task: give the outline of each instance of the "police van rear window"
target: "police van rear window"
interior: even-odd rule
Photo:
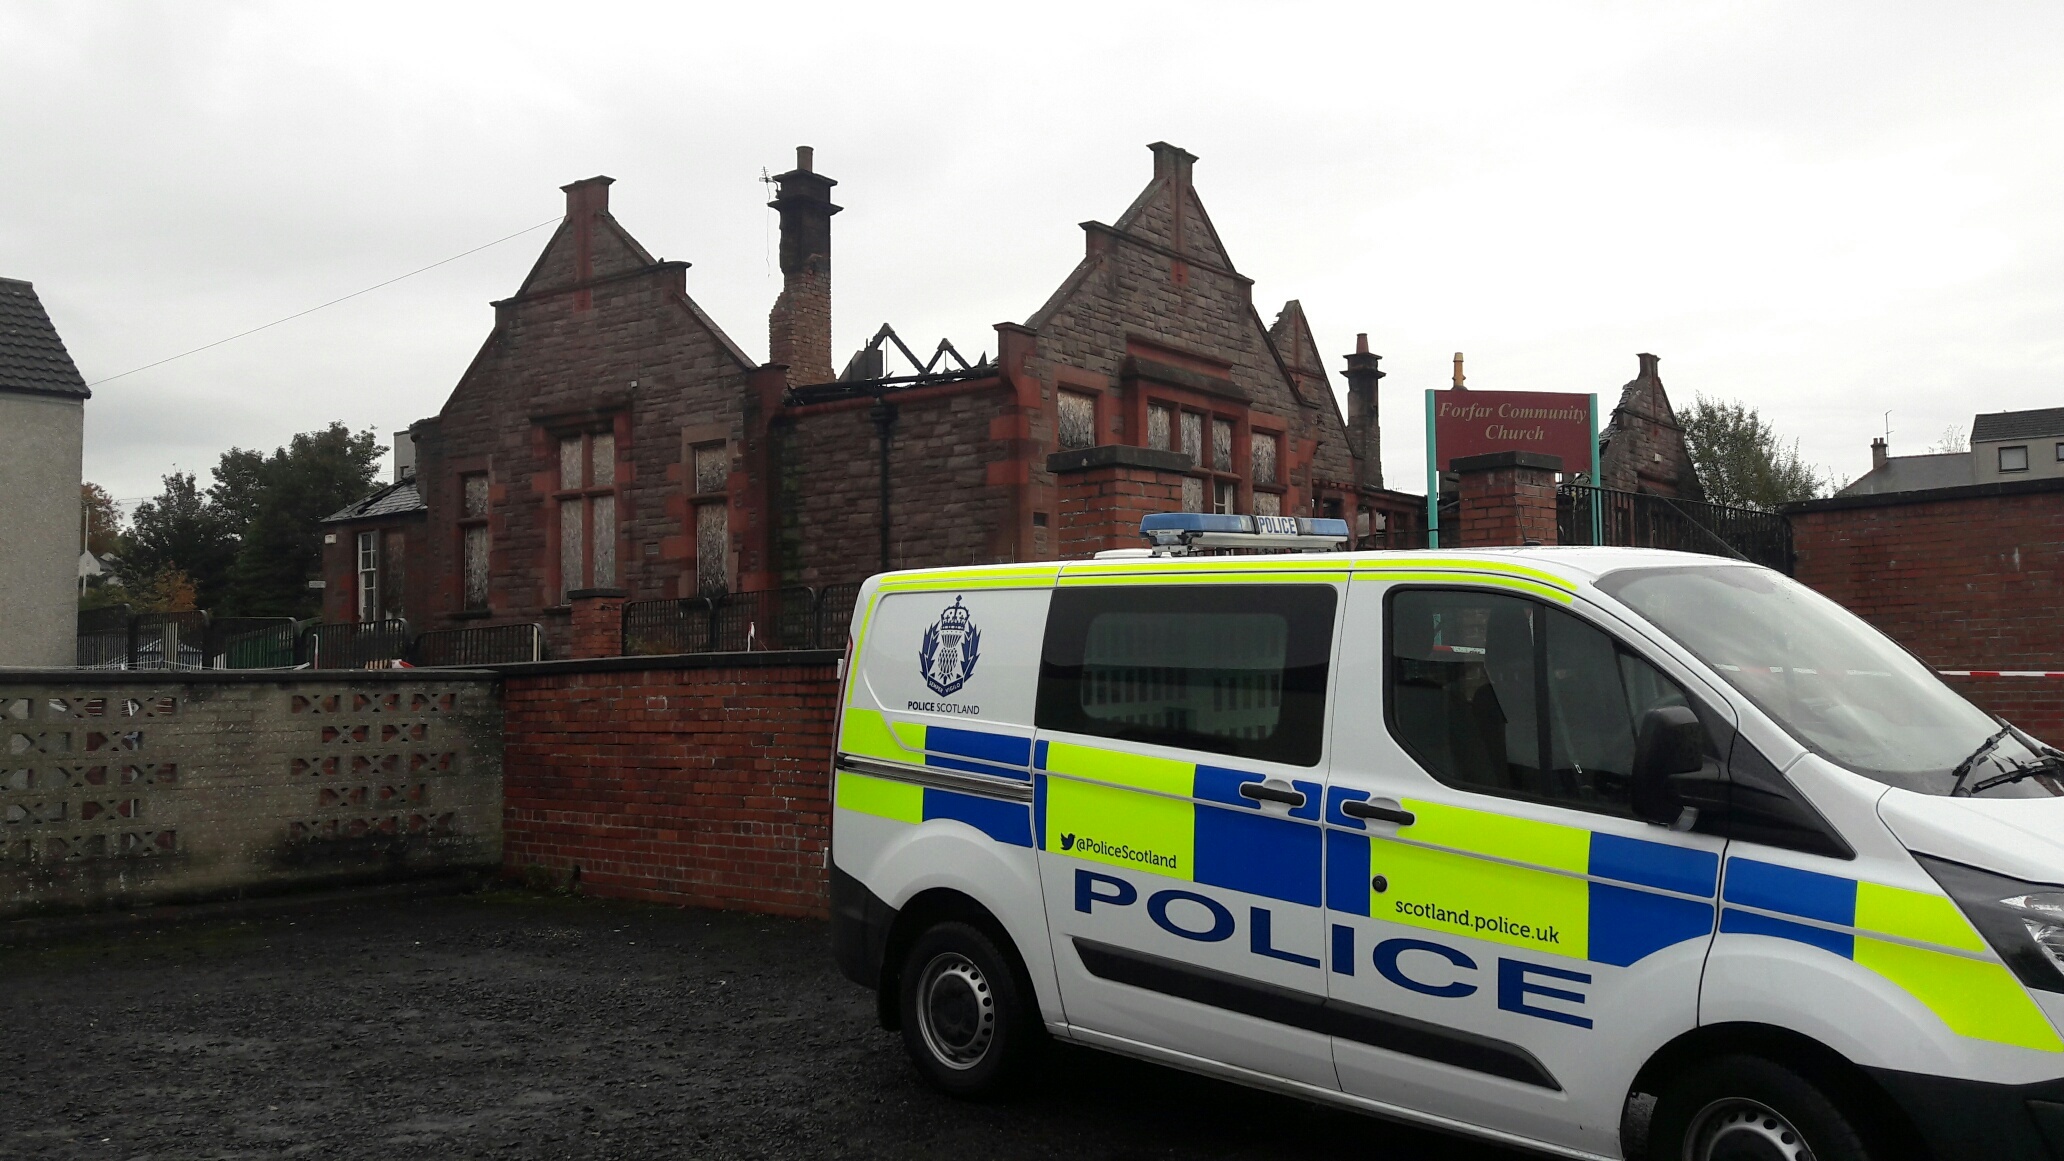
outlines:
[[[1063,588],[1054,594],[1044,645],[1036,721],[1038,728],[1305,766],[1316,765],[1323,751],[1323,721],[1336,596],[1330,585],[1164,585]]]

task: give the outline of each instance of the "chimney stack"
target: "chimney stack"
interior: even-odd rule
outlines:
[[[842,209],[829,201],[829,190],[836,182],[815,173],[813,147],[798,146],[795,169],[777,176],[777,196],[769,205],[780,213],[780,263],[785,285],[770,314],[770,362],[787,366],[791,385],[827,383],[835,378],[831,357],[830,218]]]
[[[1871,449],[1873,470],[1883,469],[1889,458],[1889,448],[1887,440],[1882,437],[1875,437],[1872,442]]]
[[[566,196],[566,220],[571,224],[574,249],[574,282],[585,283],[593,279],[594,237],[594,223],[597,216],[607,214],[609,201],[608,189],[615,179],[599,175],[560,187]],[[587,304],[584,291],[580,305],[584,308]]]
[[[1355,457],[1355,483],[1359,486],[1383,488],[1377,382],[1386,374],[1379,369],[1380,356],[1369,352],[1367,334],[1357,334],[1357,350],[1346,357],[1345,377],[1348,382],[1348,437]]]

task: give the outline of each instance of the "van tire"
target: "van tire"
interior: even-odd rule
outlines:
[[[928,1083],[951,1096],[985,1099],[1007,1092],[1024,1075],[1044,1038],[1034,999],[992,934],[967,922],[946,921],[929,928],[912,943],[898,976],[898,998],[901,1032],[912,1061]]]
[[[1775,1161],[1809,1157],[1814,1161],[1881,1161],[1886,1155],[1870,1148],[1854,1122],[1828,1093],[1799,1073],[1762,1057],[1738,1054],[1725,1056],[1691,1067],[1666,1086],[1658,1100],[1650,1126],[1647,1155],[1650,1161],[1709,1161],[1728,1156],[1769,1156]]]

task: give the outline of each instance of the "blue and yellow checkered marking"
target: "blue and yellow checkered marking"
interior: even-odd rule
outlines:
[[[2010,970],[1993,959],[1986,943],[1951,899],[1938,895],[1738,857],[1727,861],[1720,931],[1725,934],[1771,937],[1809,946],[1852,961],[1890,980],[1930,1010],[1958,1035],[2052,1053],[2064,1053],[2064,1040]]]

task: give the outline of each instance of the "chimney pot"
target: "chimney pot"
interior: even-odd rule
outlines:
[[[800,145],[796,147],[796,170],[806,173],[814,172],[814,150],[812,146]]]
[[[1649,353],[1639,353],[1638,357],[1641,377],[1655,377],[1658,373],[1659,356]]]
[[[1366,354],[1369,352],[1368,343],[1368,335],[1365,333],[1357,333],[1356,354]]]

